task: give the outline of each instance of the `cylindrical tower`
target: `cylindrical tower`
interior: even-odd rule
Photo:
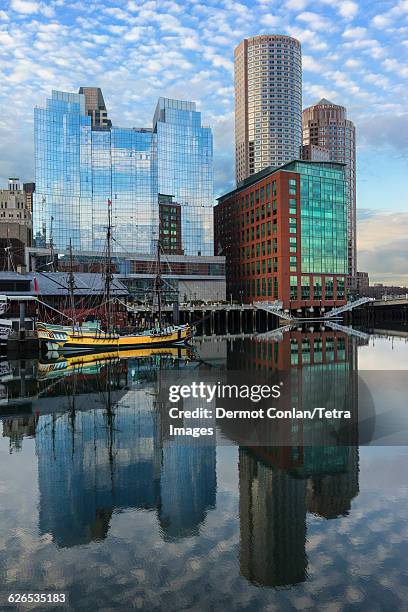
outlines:
[[[236,177],[237,183],[268,166],[279,166],[291,160],[299,158],[299,148],[301,144],[302,98],[301,45],[296,39],[282,35],[261,35],[245,39],[236,47],[234,56],[235,68],[235,134],[236,156]]]

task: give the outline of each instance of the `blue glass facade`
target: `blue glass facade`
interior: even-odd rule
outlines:
[[[212,136],[210,128],[201,128],[201,114],[195,111],[195,103],[160,98],[153,123],[154,129],[129,129],[113,127],[93,127],[85,109],[85,95],[53,91],[44,108],[35,108],[35,138],[36,184],[34,219],[34,234],[37,246],[46,246],[50,240],[52,223],[52,237],[55,248],[65,250],[71,238],[74,250],[100,251],[104,248],[106,231],[108,199],[112,200],[114,251],[150,254],[154,252],[159,233],[159,216],[158,193],[172,195],[182,208],[182,243],[185,254],[213,255],[212,205],[213,201]]]
[[[174,195],[174,200],[181,205],[181,228],[184,253],[188,255],[213,255],[213,146],[211,128],[201,126],[201,113],[196,111],[195,103],[159,98],[153,122],[156,144],[155,168],[154,173],[157,178],[157,189],[160,194]]]

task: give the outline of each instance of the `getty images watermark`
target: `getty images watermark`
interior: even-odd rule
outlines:
[[[177,420],[198,420],[203,421],[216,419],[221,420],[249,420],[253,421],[266,419],[271,420],[278,419],[351,419],[351,414],[350,410],[329,409],[322,407],[316,407],[302,410],[295,407],[287,409],[279,409],[273,406],[265,408],[229,410],[224,407],[214,405],[219,400],[246,400],[255,403],[270,399],[280,400],[283,382],[274,385],[260,384],[249,385],[225,384],[218,381],[214,384],[193,381],[188,384],[176,385],[170,385],[168,397],[169,401],[174,404],[182,400],[195,399],[214,404],[212,408],[199,406],[191,409],[187,409],[174,406],[169,408],[169,418]],[[177,427],[170,423],[170,435],[187,436],[197,437],[214,435],[214,427]]]

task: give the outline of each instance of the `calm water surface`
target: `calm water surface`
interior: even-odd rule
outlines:
[[[195,359],[179,353],[169,356],[130,356],[121,360],[102,360],[79,366],[69,360],[52,363],[1,361],[0,448],[0,592],[66,591],[70,610],[367,610],[407,610],[408,593],[408,452],[405,446],[356,446],[304,449],[238,448],[228,430],[217,429],[217,446],[184,444],[181,439],[171,439],[159,408],[161,371],[195,368],[197,372],[224,368],[291,370],[304,376],[296,392],[300,404],[312,392],[319,393],[319,381],[334,380],[341,398],[344,371],[408,369],[408,340],[402,336],[351,337],[341,331],[287,331],[279,339],[207,340],[197,343]],[[343,400],[357,402],[346,389]]]

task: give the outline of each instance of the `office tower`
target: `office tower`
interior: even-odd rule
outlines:
[[[105,246],[108,200],[112,202],[113,250],[121,253],[154,254],[159,236],[159,194],[171,195],[181,208],[181,247],[176,245],[177,251],[189,255],[213,255],[213,197],[212,138],[211,129],[201,127],[201,114],[195,110],[195,103],[160,98],[154,117],[153,128],[120,128],[110,125],[101,91],[97,88],[81,88],[79,94],[54,91],[45,108],[35,108],[35,153],[37,182],[34,219],[36,246],[46,246],[50,243],[52,222],[52,237],[55,250],[66,250],[71,239],[74,250],[102,253]]]
[[[355,127],[352,121],[348,120],[345,107],[330,102],[323,98],[316,104],[304,110],[302,116],[302,135],[303,145],[313,145],[325,148],[330,152],[330,161],[346,163],[348,222],[348,262],[349,286],[354,290],[356,286],[357,269],[356,254],[356,144]]]
[[[85,98],[85,110],[87,115],[91,117],[92,127],[110,127],[112,124],[107,115],[107,111],[102,92],[100,88],[96,87],[80,87],[79,94],[84,94]]]
[[[299,157],[299,148],[301,144],[302,100],[301,45],[297,40],[288,36],[274,35],[262,35],[245,39],[236,47],[234,56],[235,72],[235,136],[236,158],[236,179],[238,183],[253,174],[269,166],[279,166]]]
[[[37,246],[49,244],[52,219],[52,236],[55,249],[67,249],[70,239],[74,250],[103,252],[105,246],[108,204],[111,199],[114,234],[117,238],[114,249],[148,253],[154,251],[154,243],[157,238],[158,214],[154,199],[151,177],[151,162],[152,132],[147,130],[118,128],[92,129],[92,118],[86,112],[85,95],[53,91],[52,98],[47,100],[46,108],[35,108],[35,159],[37,183],[34,214],[34,229]]]
[[[184,253],[188,255],[213,255],[213,145],[211,128],[201,126],[201,113],[196,111],[196,103],[164,98],[159,98],[153,121],[155,152],[153,159],[154,167],[154,180],[157,180],[157,193],[172,195],[181,208],[181,234]]]
[[[232,294],[234,298],[250,302],[258,300],[280,300],[285,310],[312,309],[344,304],[346,300],[347,254],[347,196],[344,163],[293,161],[279,168],[268,168],[243,181],[237,189],[219,198],[214,210],[215,252],[226,257],[227,295]]]

